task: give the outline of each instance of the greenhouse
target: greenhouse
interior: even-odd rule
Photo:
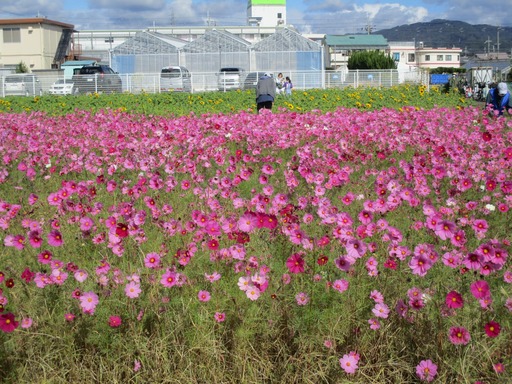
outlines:
[[[254,44],[226,31],[211,29],[193,41],[187,42],[158,33],[143,31],[113,49],[111,53],[112,68],[121,74],[140,73],[158,73],[163,66],[178,65],[187,67],[190,72],[195,73],[217,72],[221,67],[238,67],[248,71],[299,71],[310,70],[315,71],[322,70],[322,48],[318,43],[306,38],[289,28],[284,28]]]

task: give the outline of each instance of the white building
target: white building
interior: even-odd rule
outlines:
[[[255,25],[265,27],[274,27],[286,24],[286,0],[248,0],[247,11],[248,25]]]

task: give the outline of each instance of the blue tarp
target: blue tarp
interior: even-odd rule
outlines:
[[[432,74],[431,76],[430,83],[433,84],[445,84],[449,83],[451,76],[450,74]]]

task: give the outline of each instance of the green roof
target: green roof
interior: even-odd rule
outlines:
[[[325,35],[325,42],[327,46],[341,46],[354,49],[355,48],[369,48],[378,47],[382,48],[388,46],[388,40],[381,35],[374,35],[363,34],[359,35]]]
[[[281,5],[285,6],[286,4],[286,0],[249,0],[249,3],[253,5],[278,5],[282,6]]]

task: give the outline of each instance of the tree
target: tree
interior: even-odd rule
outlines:
[[[348,64],[348,69],[352,70],[355,69],[396,69],[396,65],[395,62],[391,56],[381,51],[356,51],[349,57]]]
[[[28,73],[29,71],[27,66],[23,61],[19,61],[21,62],[16,66],[16,73]]]

